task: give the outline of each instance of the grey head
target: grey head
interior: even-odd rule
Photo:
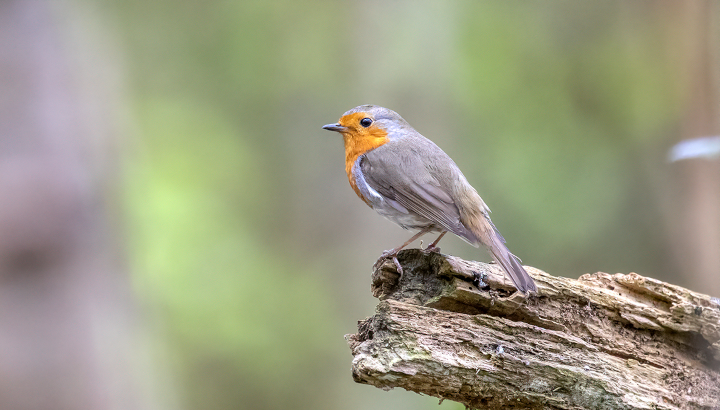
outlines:
[[[375,123],[375,125],[382,127],[388,134],[388,138],[392,140],[411,133],[417,133],[411,125],[406,121],[396,112],[390,109],[377,105],[367,104],[358,106],[344,113],[342,117],[350,116],[357,113],[363,113]]]

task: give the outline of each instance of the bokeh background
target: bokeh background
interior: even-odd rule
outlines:
[[[460,405],[402,391],[385,392],[351,381],[351,356],[342,335],[355,332],[357,321],[373,314],[375,302],[370,293],[370,267],[382,250],[398,245],[411,235],[367,209],[347,185],[341,136],[319,129],[356,105],[371,103],[392,108],[451,155],[494,212],[492,218],[522,261],[558,276],[576,277],[589,272],[635,272],[716,296],[720,295],[720,165],[713,139],[700,140],[699,156],[673,162],[668,153],[677,142],[720,135],[720,3],[716,1],[327,1],[5,1],[0,6],[0,406],[4,409],[462,409]],[[442,251],[470,259],[489,261],[486,254],[452,237],[442,240]]]

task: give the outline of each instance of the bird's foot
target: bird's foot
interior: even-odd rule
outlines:
[[[378,270],[386,260],[391,259],[401,277],[403,273],[403,269],[398,260],[397,257],[398,250],[394,249],[384,251],[382,255],[378,259],[373,266],[373,270]]]
[[[425,253],[439,253],[441,252],[441,248],[433,244],[431,244],[425,248],[421,250]]]

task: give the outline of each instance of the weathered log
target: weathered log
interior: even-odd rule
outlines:
[[[525,268],[536,280],[539,290],[537,295],[525,296],[515,290],[498,266],[417,250],[406,250],[397,256],[405,272],[400,277],[392,263],[386,263],[372,274],[372,293],[381,300],[375,315],[359,323],[357,334],[345,336],[353,353],[352,372],[355,381],[386,389],[401,387],[410,391],[456,401],[475,409],[516,408],[561,409],[720,409],[720,300],[634,273],[612,275],[604,273],[587,274],[577,279],[556,277],[531,267]],[[479,275],[483,281],[473,283]]]

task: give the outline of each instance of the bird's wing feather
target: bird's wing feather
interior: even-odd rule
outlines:
[[[407,209],[427,219],[438,226],[459,236],[473,244],[477,244],[477,237],[461,223],[459,211],[453,198],[451,190],[441,184],[426,165],[428,158],[415,154],[412,150],[406,151],[386,148],[390,143],[367,153],[360,165],[360,169],[367,183],[380,194],[397,202]]]

